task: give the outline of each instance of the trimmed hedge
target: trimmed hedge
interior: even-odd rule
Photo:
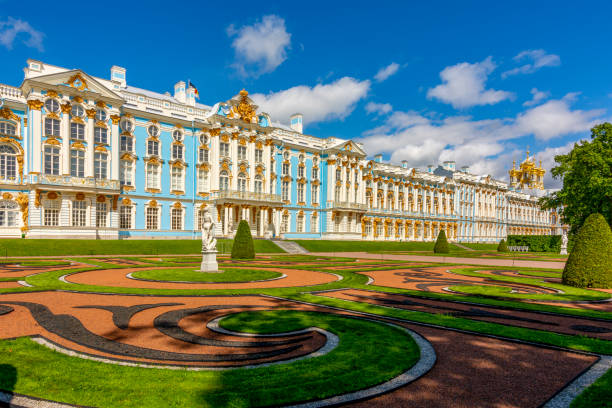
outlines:
[[[503,239],[502,239],[499,244],[497,248],[497,252],[509,252],[509,250],[508,245],[507,245],[505,240]]]
[[[567,285],[583,288],[612,288],[612,232],[604,217],[600,214],[596,213],[588,216],[585,222],[576,235],[573,249],[570,254],[567,261],[562,275],[563,283]]]
[[[444,230],[440,230],[436,242],[434,246],[434,253],[449,253],[449,247],[445,232]]]
[[[530,252],[560,252],[561,242],[561,235],[508,235],[507,240],[507,246],[528,246]]]
[[[242,219],[239,224],[237,232],[234,241],[231,254],[231,259],[255,259],[255,254],[253,240],[248,222]]]

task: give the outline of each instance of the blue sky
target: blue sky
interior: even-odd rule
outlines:
[[[22,3],[0,0],[0,83],[20,85],[27,57],[107,78],[112,64],[126,67],[128,84],[160,92],[171,91],[175,82],[190,79],[198,88],[204,104],[227,100],[245,87],[264,111],[285,124],[293,111],[304,113],[305,133],[321,137],[334,136],[362,141],[371,155],[379,152],[394,163],[406,159],[416,168],[444,160],[456,160],[458,166],[469,165],[474,172],[505,178],[513,158],[522,160],[526,146],[550,169],[554,154],[566,152],[575,141],[588,136],[591,125],[610,119],[612,94],[609,16],[612,11],[612,2],[517,1],[509,2],[375,2],[197,2],[167,1],[101,3],[63,1],[61,7],[23,7]],[[547,178],[549,188],[559,185]]]

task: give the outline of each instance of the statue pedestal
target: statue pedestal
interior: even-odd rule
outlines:
[[[202,251],[202,258],[201,267],[199,271],[202,272],[215,273],[219,273],[223,272],[218,269],[218,263],[216,259],[217,253],[216,249],[211,251]]]
[[[562,247],[560,251],[560,255],[568,255],[567,248]]]

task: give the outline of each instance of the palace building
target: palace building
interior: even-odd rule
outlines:
[[[537,198],[520,191],[524,184],[541,189],[544,171],[529,156],[520,168],[511,170],[511,184],[485,176],[472,175],[467,168],[457,170],[453,161],[419,170],[404,162],[399,165],[384,163],[380,154],[369,160],[361,144],[331,137],[326,139],[302,134],[302,115],[294,114],[286,127],[258,109],[245,90],[227,101],[205,106],[195,101],[195,89],[180,81],[174,87],[174,94],[161,94],[128,85],[125,68],[112,66],[109,79],[95,78],[78,69],[67,69],[28,59],[24,80],[19,87],[0,84],[0,237],[125,239],[130,238],[198,238],[201,212],[207,205],[216,221],[217,236],[232,237],[240,220],[247,219],[255,237],[290,239],[434,240],[442,228],[452,242],[495,242],[509,234],[553,234],[561,229],[558,213],[539,209]]]

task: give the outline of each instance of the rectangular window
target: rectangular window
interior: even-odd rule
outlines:
[[[118,226],[122,229],[130,229],[132,224],[132,207],[130,206],[125,206],[125,205],[120,207],[120,226]]]
[[[81,150],[72,149],[71,154],[71,177],[84,177],[85,152]]]
[[[82,200],[72,201],[72,226],[86,226],[86,202]]]
[[[179,208],[172,208],[171,215],[171,229],[174,230],[182,230],[183,228],[182,223],[183,225],[183,210]]]
[[[225,143],[223,142],[221,143],[220,144],[220,156],[225,157],[229,156],[229,143]]]
[[[147,145],[147,155],[150,156],[159,156],[159,142],[155,140],[148,140]]]
[[[202,148],[200,148],[199,151],[199,162],[202,163],[207,163],[209,160],[209,153],[208,149]]]
[[[298,183],[297,188],[297,192],[298,198],[297,196],[298,203],[301,203],[305,202],[304,193],[304,184]]]
[[[128,135],[123,135],[121,136],[120,145],[120,150],[124,152],[132,152],[133,150],[133,137]]]
[[[282,175],[285,176],[285,175],[289,175],[289,164],[287,163],[283,163],[282,168]]]
[[[318,169],[317,167],[313,167],[312,169],[312,173],[311,178],[314,180],[318,179]]]
[[[70,137],[73,139],[80,140],[84,140],[85,134],[84,136],[85,131],[85,127],[83,124],[79,123],[72,122],[71,124],[70,133]]]
[[[285,181],[282,182],[281,191],[281,197],[283,201],[289,201],[289,182]]]
[[[172,167],[171,174],[171,190],[174,191],[183,191],[184,187],[183,186],[183,169],[178,167]]]
[[[52,175],[59,175],[59,160],[60,148],[53,146],[45,146],[44,151],[44,156],[45,166],[44,168],[45,174]]]
[[[299,166],[298,169],[298,178],[304,178],[304,169],[306,169],[302,166]]]
[[[282,216],[281,231],[284,233],[289,232],[289,220],[290,222],[289,214],[285,214]]]
[[[301,233],[303,232],[304,226],[304,216],[302,215],[298,215],[296,221],[296,232]]]
[[[263,162],[263,150],[261,149],[256,149],[255,152],[255,162],[259,162],[257,163]]]
[[[319,189],[318,185],[312,185],[311,190],[311,201],[313,204],[317,204],[319,201]]]
[[[204,169],[200,169],[198,172],[198,192],[204,192],[208,191],[208,171]]]
[[[59,224],[59,209],[55,208],[44,208],[44,215],[43,219],[45,227],[46,226],[58,226]]]
[[[314,214],[313,214],[311,218],[310,232],[316,233],[317,231],[318,233],[318,216]]]
[[[174,144],[172,147],[172,156],[173,160],[183,160],[183,145]]]
[[[238,160],[246,160],[247,158],[247,150],[246,146],[238,146],[237,152],[238,154]]]
[[[159,229],[158,228],[158,213],[159,209],[155,207],[147,207],[146,210],[146,229],[151,230]]]
[[[121,185],[126,185],[130,186],[133,185],[132,179],[133,169],[133,163],[130,161],[124,160],[120,162],[120,181]]]
[[[60,135],[60,122],[58,119],[46,118],[44,123],[45,125],[45,136],[50,136],[59,137]]]
[[[94,142],[100,144],[108,144],[108,132],[106,128],[99,127],[95,127],[94,130]]]
[[[149,164],[147,165],[146,182],[146,188],[151,189],[159,189],[159,165]]]
[[[103,228],[107,226],[107,203],[105,202],[100,202],[96,203],[96,227],[99,228]]]
[[[107,154],[103,153],[94,153],[94,177],[98,179],[107,179]]]

